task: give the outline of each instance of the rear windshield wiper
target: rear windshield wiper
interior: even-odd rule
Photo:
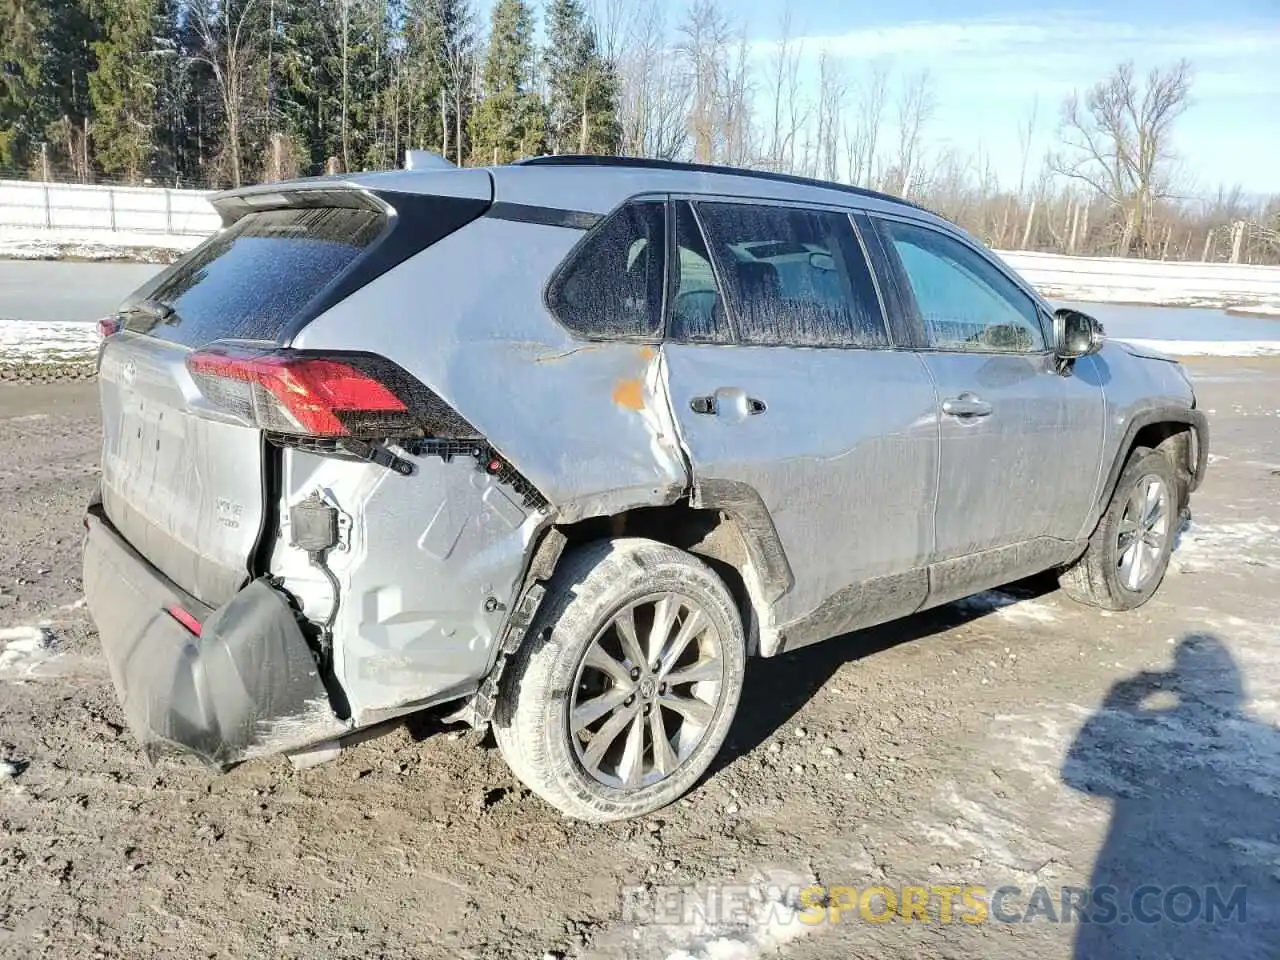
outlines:
[[[181,318],[172,306],[157,300],[146,298],[127,305],[119,311],[122,317],[126,318],[125,326],[143,333],[161,324],[179,325]],[[130,317],[139,317],[149,322],[138,324],[128,322]]]

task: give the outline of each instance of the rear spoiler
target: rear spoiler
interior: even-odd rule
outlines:
[[[225,228],[248,213],[272,209],[318,207],[353,207],[371,209],[390,214],[398,213],[401,205],[412,205],[414,196],[423,199],[444,197],[481,202],[487,207],[493,200],[494,189],[492,176],[486,169],[429,165],[401,171],[389,171],[308,178],[243,187],[213,194],[208,200],[220,216]]]

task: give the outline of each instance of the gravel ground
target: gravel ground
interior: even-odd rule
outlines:
[[[0,957],[594,957],[821,958],[1188,956],[1275,957],[1280,937],[1280,648],[1280,363],[1261,359],[1194,363],[1202,406],[1212,411],[1214,462],[1161,593],[1138,613],[1111,616],[1072,605],[1047,582],[1034,581],[752,667],[729,749],[689,798],[643,822],[592,828],[565,821],[513,781],[489,739],[422,717],[351,747],[335,762],[297,772],[283,759],[249,763],[219,777],[186,763],[146,764],[127,735],[79,593],[80,514],[95,479],[98,432],[92,384],[0,385],[0,494],[11,509],[0,531],[0,634]],[[653,911],[664,889],[723,904],[752,884],[758,895],[794,901],[796,886],[1018,886],[1003,913],[1023,914],[1033,888],[1115,883],[1137,880],[1162,886],[1246,885],[1247,920],[1227,925],[1023,922],[944,923],[935,905],[927,922],[864,922],[856,909],[810,925],[776,902],[699,922]]]

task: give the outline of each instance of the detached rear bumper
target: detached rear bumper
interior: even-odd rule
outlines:
[[[263,580],[253,581],[225,605],[213,611],[186,595],[160,574],[114,530],[95,504],[85,518],[88,531],[84,554],[84,587],[89,608],[97,625],[113,682],[131,730],[151,759],[169,752],[193,753],[210,764],[221,767],[255,756],[285,751],[334,737],[349,728],[334,714],[312,653],[284,596]],[[202,622],[198,637],[166,610],[176,604]]]

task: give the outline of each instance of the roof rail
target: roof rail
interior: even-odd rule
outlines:
[[[717,165],[665,160],[652,158],[599,155],[577,155],[568,154],[533,157],[514,162],[515,166],[587,166],[633,168],[690,172],[725,175],[766,180],[837,191],[908,206],[928,212],[926,208],[904,198],[861,187],[790,174]]]

